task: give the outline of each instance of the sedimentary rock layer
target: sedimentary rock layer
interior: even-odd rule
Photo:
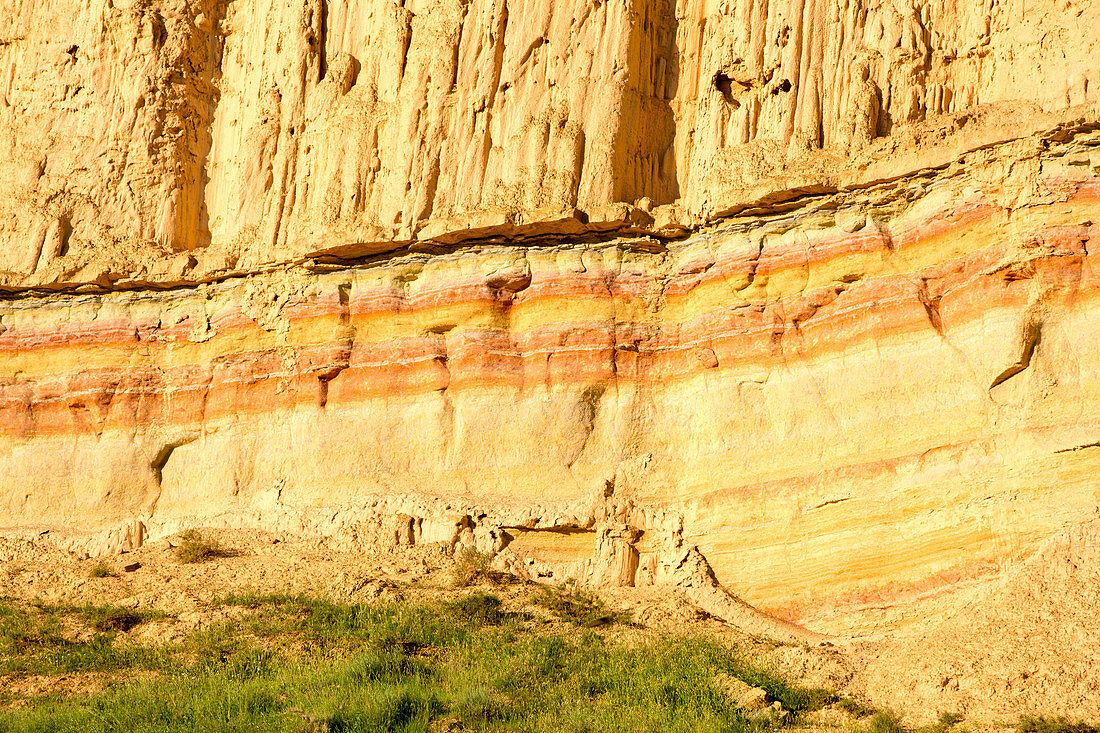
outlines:
[[[1095,241],[1100,214],[1100,139],[1083,128],[972,154],[953,167],[853,192],[805,196],[787,206],[724,219],[681,240],[581,235],[403,250],[353,265],[315,261],[192,286],[47,296],[27,292],[0,305],[0,509],[9,524],[98,533],[140,522],[151,535],[195,524],[250,525],[400,542],[438,539],[503,549],[515,567],[612,583],[669,582],[694,545],[727,588],[755,606],[821,631],[880,630],[920,612],[919,600],[995,577],[1064,525],[1091,515],[1098,498],[1094,481],[1100,421]],[[1011,162],[1011,175],[989,174],[991,160]],[[139,530],[115,530],[115,548]]]

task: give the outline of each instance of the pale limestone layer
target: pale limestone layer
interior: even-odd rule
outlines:
[[[322,253],[363,254],[418,240],[636,229],[676,236],[703,219],[758,202],[878,180],[950,162],[961,152],[1068,122],[1095,121],[1100,93],[1100,43],[1083,29],[1100,27],[1100,8],[1089,2],[907,2],[795,0],[555,2],[540,0],[301,0],[297,2],[188,0],[145,2],[86,0],[47,3],[6,0],[0,7],[0,270],[7,286],[138,281],[172,282]]]

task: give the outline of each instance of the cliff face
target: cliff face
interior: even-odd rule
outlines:
[[[51,530],[75,550],[113,552],[189,525],[253,526],[327,535],[354,545],[443,541],[493,549],[516,572],[602,584],[679,584],[724,616],[739,613],[713,582],[771,615],[827,633],[881,631],[921,617],[929,599],[992,580],[1059,531],[1094,514],[1100,420],[1096,238],[1100,201],[1100,44],[1080,29],[1100,27],[1100,4],[1067,0],[1056,4],[767,0],[687,2],[392,2],[377,0],[2,3],[0,7],[0,493],[1,525]]]
[[[1091,2],[823,2],[819,0],[548,2],[542,1],[237,0],[5,2],[0,17],[0,266],[9,287],[78,282],[115,283],[137,277],[161,282],[329,252],[362,255],[417,241],[626,228],[673,232],[748,204],[878,180],[955,159],[960,152],[1049,127],[1062,119],[1089,119],[1100,92],[1096,42],[1081,31],[1100,25],[1100,10]]]

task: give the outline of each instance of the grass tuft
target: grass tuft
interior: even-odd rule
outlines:
[[[844,697],[835,702],[838,708],[853,717],[860,718],[869,717],[877,712],[876,708],[866,705],[852,698]]]
[[[963,715],[954,712],[942,711],[939,716],[936,724],[933,725],[931,729],[932,733],[946,733],[960,723],[964,719]]]
[[[180,562],[190,564],[203,562],[223,556],[227,554],[216,539],[204,537],[198,530],[190,529],[181,534],[181,543],[175,550],[176,559]]]
[[[888,711],[880,711],[873,716],[870,721],[867,729],[869,733],[907,733],[901,722],[901,717],[895,713]]]
[[[501,599],[495,595],[479,592],[475,592],[446,604],[446,609],[458,618],[466,622],[478,624],[500,624],[506,615],[501,610]]]
[[[73,607],[68,611],[77,615],[89,626],[99,632],[126,632],[139,625],[151,621],[165,618],[167,614],[157,611],[128,609],[110,605],[102,606],[88,606]]]
[[[455,564],[451,572],[452,585],[457,588],[463,588],[468,587],[480,581],[488,581],[495,584],[497,578],[490,568],[492,553],[482,552],[472,547],[465,547],[456,555]]]
[[[515,713],[510,703],[505,697],[488,686],[480,685],[461,691],[452,703],[452,710],[464,724],[492,723],[506,721],[510,718],[514,717]]]
[[[564,587],[555,589],[547,586],[542,586],[531,599],[532,603],[547,609],[560,620],[570,622],[585,628],[592,628],[619,623],[630,623],[630,613],[612,612],[597,595],[579,589]]]
[[[91,569],[89,573],[89,578],[100,578],[111,577],[116,575],[111,566],[105,562],[100,562]]]

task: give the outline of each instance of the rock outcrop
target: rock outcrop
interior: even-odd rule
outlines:
[[[956,159],[961,152],[1048,128],[1064,120],[1092,120],[1100,94],[1100,50],[1081,30],[1100,25],[1100,11],[1092,2],[1027,3],[1023,0],[972,3],[851,0],[838,4],[812,0],[567,0],[303,0],[281,4],[258,0],[69,0],[45,4],[5,0],[0,18],[0,285],[16,288],[82,282],[108,286],[129,280],[162,282],[325,253],[362,256],[419,242],[632,229],[671,233],[752,204],[872,182]]]
[[[1079,31],[1100,26],[1100,4],[1070,0],[1056,3],[773,0],[591,1],[499,0],[234,0],[59,0],[46,4],[4,0],[0,24],[0,522],[11,532],[50,530],[75,551],[110,553],[194,524],[282,529],[383,546],[436,541],[494,551],[502,565],[535,578],[577,577],[592,585],[669,584],[759,633],[806,641],[824,634],[880,633],[923,618],[931,601],[997,579],[1059,532],[1093,514],[1100,425],[1096,241],[1100,210],[1100,43]]]

